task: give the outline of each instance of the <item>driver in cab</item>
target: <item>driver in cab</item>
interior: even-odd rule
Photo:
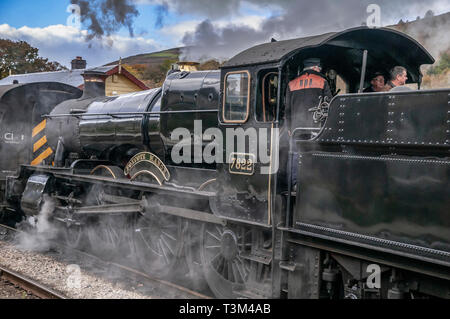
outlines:
[[[286,120],[290,136],[296,127],[309,128],[315,128],[320,127],[320,123],[315,123],[313,119],[313,115],[308,109],[318,106],[321,97],[323,98],[328,97],[331,101],[332,93],[327,79],[321,72],[321,61],[317,58],[312,58],[304,60],[304,68],[297,78],[289,82],[286,97]]]
[[[322,123],[316,123],[313,118],[313,114],[310,109],[318,106],[320,101],[320,97],[325,98],[332,99],[332,93],[326,77],[321,73],[321,61],[317,58],[304,59],[304,68],[297,78],[289,82],[286,97],[286,119],[289,137],[296,128],[319,128]],[[292,154],[291,173],[291,178],[292,184],[296,189],[299,153],[295,152]]]

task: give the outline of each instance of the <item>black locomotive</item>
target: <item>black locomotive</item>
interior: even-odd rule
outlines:
[[[45,199],[54,202],[53,220],[64,224],[66,240],[71,245],[79,245],[86,234],[89,240],[112,252],[125,243],[132,242],[134,251],[146,271],[168,277],[184,259],[191,273],[203,276],[218,298],[389,298],[450,297],[450,107],[450,89],[420,90],[421,64],[431,64],[435,61],[422,46],[408,36],[393,30],[361,27],[335,33],[264,44],[248,49],[229,60],[219,71],[169,73],[162,88],[114,97],[99,96],[105,83],[93,72],[85,72],[85,93],[80,98],[74,90],[64,88],[66,101],[55,98],[38,113],[45,122],[44,134],[51,153],[38,163],[19,157],[20,167],[15,175],[6,177],[4,207],[19,216],[38,214]],[[304,60],[310,57],[321,57],[335,95],[331,102],[312,108],[311,116],[325,120],[319,128],[297,128],[291,138],[286,133],[284,114],[286,86],[296,75]],[[418,90],[357,94],[365,83],[365,73],[389,69],[396,65],[407,67],[409,82],[417,84]],[[2,164],[12,168],[11,155],[2,149]],[[298,167],[297,188],[290,184],[293,165]],[[293,151],[300,153],[299,162],[292,163]],[[205,154],[222,161],[205,160]],[[243,141],[231,133],[243,133]],[[32,125],[42,123],[34,117]]]

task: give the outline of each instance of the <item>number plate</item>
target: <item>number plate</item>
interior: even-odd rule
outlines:
[[[232,174],[236,174],[253,175],[254,173],[254,168],[255,158],[254,154],[244,153],[231,153],[230,155],[229,168],[229,172]]]

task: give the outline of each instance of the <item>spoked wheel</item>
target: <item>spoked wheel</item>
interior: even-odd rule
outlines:
[[[191,279],[194,286],[197,290],[203,290],[207,288],[207,284],[204,276],[202,263],[201,258],[201,238],[200,234],[202,230],[202,224],[194,221],[188,221],[186,227],[185,241],[184,242],[185,247],[186,263],[188,267],[189,271],[189,276]]]
[[[173,216],[162,213],[147,213],[139,219],[134,234],[134,241],[136,257],[140,265],[145,272],[160,277],[165,277],[175,275],[176,269],[179,264],[180,259],[183,249],[183,238],[182,223],[181,219]]]
[[[86,239],[84,229],[82,226],[78,226],[74,225],[69,227],[64,227],[62,231],[63,232],[63,236],[64,244],[70,248],[78,249],[82,249],[85,248],[86,244]]]
[[[132,230],[131,221],[123,216],[111,216],[104,218],[100,218],[98,222],[94,222],[93,225],[86,228],[87,236],[89,240],[89,245],[92,252],[96,255],[109,260],[113,259],[117,260],[121,258],[126,258],[131,252],[130,246],[131,238],[130,234]]]
[[[243,227],[226,227],[210,224],[204,224],[201,233],[201,259],[206,280],[210,288],[217,297],[229,299],[238,297],[235,293],[236,290],[243,290],[250,274],[250,262],[244,259],[240,255],[250,250],[252,245],[252,231]]]
[[[84,200],[84,204],[87,206],[92,206],[101,205],[105,204],[105,203],[102,198],[105,191],[103,185],[99,184],[93,184],[89,189]]]

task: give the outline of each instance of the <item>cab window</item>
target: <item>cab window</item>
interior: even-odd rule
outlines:
[[[256,109],[256,117],[257,121],[262,122],[273,122],[276,118],[277,99],[278,87],[278,72],[267,72],[259,75],[259,82],[258,95]]]
[[[243,71],[241,72],[230,72],[225,77],[225,81],[223,115],[224,122],[231,123],[242,123],[248,120],[249,108],[249,98],[250,76],[248,71]]]

